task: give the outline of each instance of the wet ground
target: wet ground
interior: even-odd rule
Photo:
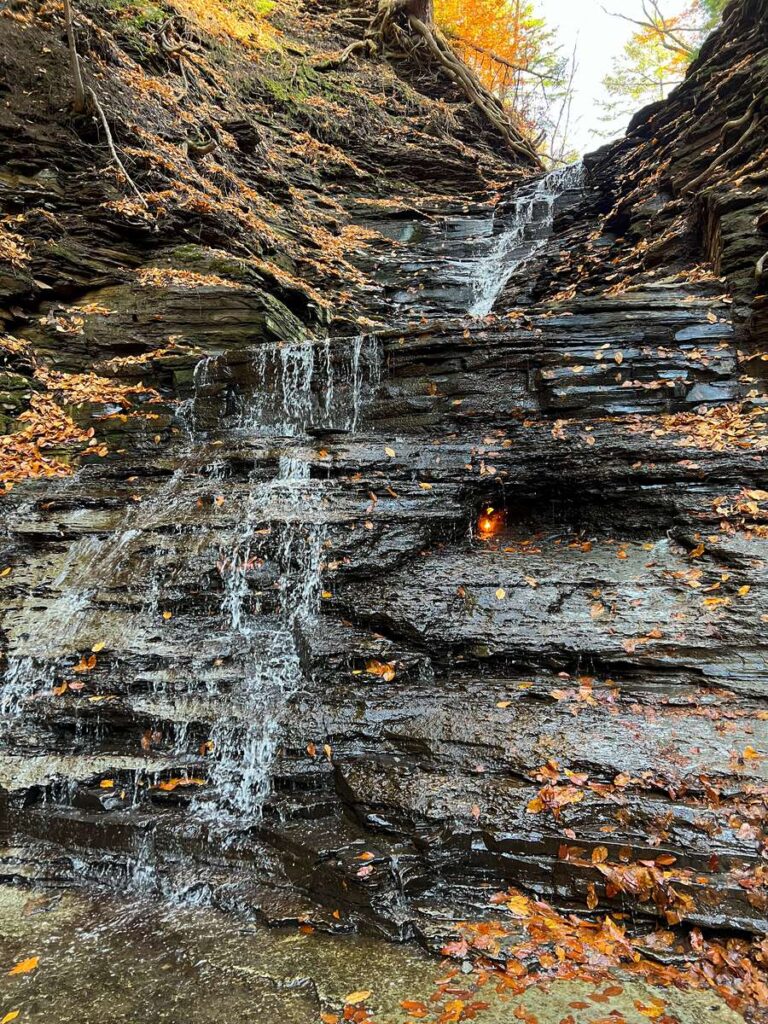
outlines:
[[[105,890],[26,889],[0,886],[0,1021],[22,1024],[204,1024],[248,1024],[329,1024],[351,1004],[357,1017],[383,1024],[404,1024],[412,1019],[448,1021],[446,1003],[431,1000],[448,967],[410,945],[397,945],[363,936],[332,937],[307,929],[271,929],[238,921],[208,908],[170,905],[143,898],[122,899]],[[605,983],[559,982],[515,996],[496,992],[492,979],[476,997],[475,1019],[482,1024],[522,1020],[530,1024],[595,1024],[606,1021],[633,1024],[662,1019],[668,1024],[734,1023],[743,1019],[712,994],[651,987],[617,973],[606,975]],[[458,973],[457,990],[465,983]]]

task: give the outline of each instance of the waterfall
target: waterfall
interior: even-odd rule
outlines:
[[[379,383],[380,347],[376,338],[357,336],[344,339],[309,339],[301,343],[262,345],[252,351],[245,384],[237,393],[234,411],[216,407],[220,382],[231,377],[226,356],[209,355],[199,362],[194,374],[194,396],[181,405],[178,417],[184,429],[176,471],[146,499],[131,509],[116,532],[72,540],[49,587],[52,597],[42,609],[39,594],[27,599],[40,628],[32,641],[23,633],[13,635],[0,693],[0,710],[10,730],[30,697],[49,690],[71,671],[72,661],[97,643],[98,600],[137,550],[150,551],[151,569],[141,613],[149,622],[158,619],[161,587],[167,568],[158,555],[155,536],[178,536],[179,511],[193,503],[200,478],[215,480],[224,491],[222,451],[209,444],[212,421],[227,444],[254,438],[267,440],[266,458],[276,460],[277,474],[266,482],[257,464],[248,482],[246,508],[228,550],[217,549],[221,580],[220,624],[232,650],[246,665],[235,691],[217,706],[226,708],[211,725],[211,799],[198,801],[198,807],[249,823],[258,818],[270,788],[270,767],[278,745],[284,705],[304,679],[300,653],[301,635],[315,616],[320,596],[321,551],[325,535],[321,502],[329,483],[311,479],[311,462],[317,446],[312,433],[354,431]],[[255,565],[266,565],[273,582],[266,601],[251,593],[250,578]],[[194,542],[173,547],[171,554],[187,560],[200,550]],[[184,722],[174,728],[177,757],[187,737]],[[204,463],[200,453],[216,452],[216,461]],[[136,776],[153,771],[151,758]],[[121,637],[126,651],[130,651],[131,637]],[[208,547],[215,564],[216,545]],[[208,687],[209,698],[220,694]],[[126,698],[136,703],[129,688]]]
[[[495,239],[489,252],[475,261],[473,300],[468,312],[472,317],[481,318],[490,314],[513,274],[544,247],[553,227],[556,200],[567,191],[581,189],[584,171],[583,165],[579,163],[554,171],[539,179],[531,189],[519,191],[513,202],[511,213],[505,208],[496,215]]]

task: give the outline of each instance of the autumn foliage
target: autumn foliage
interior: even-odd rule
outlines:
[[[436,19],[462,56],[478,73],[486,86],[503,97],[513,89],[520,73],[539,64],[542,56],[544,25],[543,19],[536,17],[533,4],[524,0],[450,0],[436,0],[435,9]]]

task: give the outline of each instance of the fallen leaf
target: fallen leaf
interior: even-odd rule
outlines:
[[[15,965],[8,973],[8,976],[26,974],[38,969],[39,957],[35,956],[26,959]]]
[[[344,998],[344,1003],[351,1006],[358,1005],[368,999],[372,994],[372,990],[364,990],[351,993]]]

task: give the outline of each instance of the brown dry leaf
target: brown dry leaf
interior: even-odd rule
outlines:
[[[314,742],[309,742],[306,747],[306,751],[311,758],[315,758],[317,754],[317,748]]]
[[[591,856],[591,860],[593,864],[604,863],[608,858],[608,849],[603,846],[598,846],[593,849]]]
[[[587,898],[586,903],[589,910],[593,910],[597,907],[599,902],[594,882],[589,882],[587,888]]]
[[[425,1004],[417,1001],[409,1000],[403,1000],[400,1004],[401,1008],[407,1011],[410,1016],[418,1019],[426,1017],[429,1011]]]

